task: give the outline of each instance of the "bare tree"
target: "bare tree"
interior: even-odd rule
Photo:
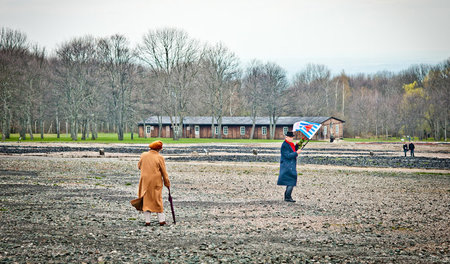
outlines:
[[[23,73],[23,69],[26,62],[25,58],[29,52],[29,44],[27,40],[27,36],[22,32],[3,27],[0,31],[0,96],[2,105],[0,109],[1,115],[2,140],[10,137],[11,122],[13,118],[13,104],[19,99],[18,94],[14,92],[21,86],[20,80]],[[21,134],[25,137],[24,133]]]
[[[298,99],[291,102],[290,108],[294,110],[297,113],[306,116],[313,116],[328,115],[333,111],[332,102],[332,89],[336,87],[336,84],[332,85],[330,78],[330,70],[323,65],[308,64],[304,70],[295,75],[292,86],[290,89],[293,97]]]
[[[256,118],[261,112],[263,107],[264,97],[263,89],[265,78],[264,65],[260,62],[254,59],[246,69],[243,80],[243,94],[246,99],[250,115],[252,122],[252,127],[250,135],[250,139],[253,139],[255,130]]]
[[[54,121],[55,126],[54,131],[56,132],[57,138],[60,138],[61,130],[61,120],[63,120],[63,116],[64,112],[63,110],[64,106],[61,104],[63,96],[59,85],[58,78],[56,74],[56,70],[60,65],[60,63],[56,57],[51,57],[47,59],[47,67],[48,71],[46,74],[47,79],[45,84],[48,85],[48,94],[46,95],[47,107],[47,111],[53,113],[53,115],[49,115],[55,120],[49,119],[50,124]]]
[[[208,104],[211,110],[212,122],[211,129],[212,133],[211,137],[214,138],[215,134],[214,123],[217,123],[218,131],[218,138],[222,138],[222,118],[226,107],[231,96],[231,93],[234,85],[234,81],[240,77],[239,65],[239,61],[236,55],[230,51],[222,44],[218,44],[214,46],[206,48],[202,62],[204,86],[206,94],[208,95]]]
[[[447,136],[450,98],[450,59],[447,59],[446,61],[432,68],[424,79],[424,86],[425,92],[430,102],[427,106],[427,111],[425,115],[425,119],[430,127],[431,133],[436,140],[443,138],[447,142]]]
[[[36,45],[33,46],[27,59],[24,78],[26,82],[26,91],[22,95],[23,103],[22,108],[25,115],[25,119],[27,123],[30,139],[33,139],[32,123],[35,115],[37,114],[38,116],[41,138],[42,140],[44,137],[44,122],[45,106],[44,102],[46,93],[44,88],[46,88],[43,84],[45,81],[46,64],[45,49]]]
[[[63,100],[66,106],[64,110],[70,122],[70,132],[72,140],[78,140],[78,129],[80,125],[80,121],[85,119],[88,112],[88,108],[93,102],[93,97],[96,93],[93,93],[94,85],[94,78],[95,42],[93,38],[88,36],[88,37],[77,38],[65,43],[57,49],[56,53],[60,63],[56,70],[58,78],[58,83],[63,95]]]
[[[265,111],[269,116],[269,123],[270,139],[274,139],[275,134],[275,130],[277,121],[283,110],[285,93],[287,89],[288,85],[286,74],[285,70],[278,65],[274,63],[266,63],[263,68],[264,70],[264,80],[263,85],[264,103]]]
[[[352,100],[348,107],[350,115],[349,118],[351,119],[348,123],[349,131],[353,131],[356,135],[370,136],[370,132],[372,131],[372,125],[375,119],[375,114],[373,110],[375,105],[374,98],[374,91],[370,90],[365,87],[361,87],[356,90],[352,97]]]
[[[131,114],[132,108],[130,104],[133,78],[136,73],[136,67],[133,62],[135,56],[128,46],[128,41],[123,35],[114,35],[107,38],[103,38],[98,41],[98,58],[103,71],[106,75],[107,86],[110,93],[113,112],[117,129],[118,139],[123,141],[124,135],[124,129],[126,121],[126,117]]]
[[[380,125],[380,134],[384,134],[387,140],[390,135],[396,134],[397,130],[396,128],[399,123],[399,107],[398,98],[401,97],[401,90],[396,88],[398,86],[394,81],[394,73],[385,71],[386,72],[381,72],[374,75],[374,79],[376,88],[379,92],[378,96],[379,95],[377,103],[377,120],[380,121],[376,123]]]
[[[130,84],[133,88],[129,94],[128,92],[128,97],[127,101],[129,102],[128,106],[127,117],[127,124],[130,130],[130,134],[132,141],[134,138],[134,132],[138,131],[137,123],[142,120],[142,103],[147,102],[142,100],[142,96],[145,86],[145,79],[146,69],[140,65],[134,63],[134,67],[135,66],[130,79]],[[141,107],[138,106],[141,105]]]
[[[198,66],[201,54],[198,42],[190,38],[186,32],[175,29],[167,28],[162,30],[150,31],[144,36],[143,42],[139,47],[140,59],[149,66],[159,82],[161,89],[161,107],[164,113],[170,117],[173,132],[173,139],[177,140],[182,136],[183,120],[187,113],[188,104],[194,99],[190,96],[199,67]]]

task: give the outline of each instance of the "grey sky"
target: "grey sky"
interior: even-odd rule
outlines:
[[[203,42],[214,43],[220,41],[241,58],[243,64],[254,58],[264,61],[274,61],[286,69],[291,77],[308,63],[326,64],[335,74],[343,70],[349,73],[363,72],[370,73],[382,70],[398,71],[416,63],[438,63],[450,57],[450,0],[300,0],[296,1],[282,0],[225,0],[221,1],[205,0],[164,1],[138,0],[119,1],[113,0],[79,0],[75,1],[55,0],[0,0],[0,25],[23,31],[29,38],[50,50],[54,50],[59,44],[72,38],[88,34],[98,37],[119,33],[126,35],[133,45],[141,41],[142,36],[150,29],[173,27],[186,30],[190,36]]]

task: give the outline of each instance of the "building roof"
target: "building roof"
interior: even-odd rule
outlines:
[[[344,123],[346,121],[333,117],[279,117],[277,121],[277,125],[292,125],[296,122],[301,121],[305,121],[312,122],[320,124],[330,119],[335,119]],[[211,125],[212,120],[210,116],[186,116],[184,120],[183,124],[188,125]],[[251,117],[222,117],[222,125],[252,125],[253,123]],[[256,125],[269,125],[270,121],[269,117],[256,117]],[[157,116],[151,116],[146,120],[144,124],[155,125],[159,124]],[[171,124],[169,116],[161,116],[163,125]],[[143,125],[143,122],[139,122],[138,125]],[[217,124],[217,120],[214,120],[214,124]]]

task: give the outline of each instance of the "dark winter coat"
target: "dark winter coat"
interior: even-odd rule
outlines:
[[[284,141],[281,147],[280,170],[277,185],[296,186],[297,182],[297,172],[296,168],[297,162],[297,157],[298,155],[286,141]],[[295,150],[298,150],[298,146],[295,144]]]
[[[409,144],[409,149],[412,150],[416,149],[415,148],[414,144],[412,143]]]
[[[408,146],[409,145],[405,144],[403,146],[403,151],[408,151]]]

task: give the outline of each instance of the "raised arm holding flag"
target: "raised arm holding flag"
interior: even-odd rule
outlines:
[[[304,121],[298,121],[300,122],[296,122],[293,126],[293,131],[299,131],[308,138],[307,142],[305,144],[303,138],[302,136],[302,139],[298,144],[302,150],[317,132],[320,128],[321,124]]]

